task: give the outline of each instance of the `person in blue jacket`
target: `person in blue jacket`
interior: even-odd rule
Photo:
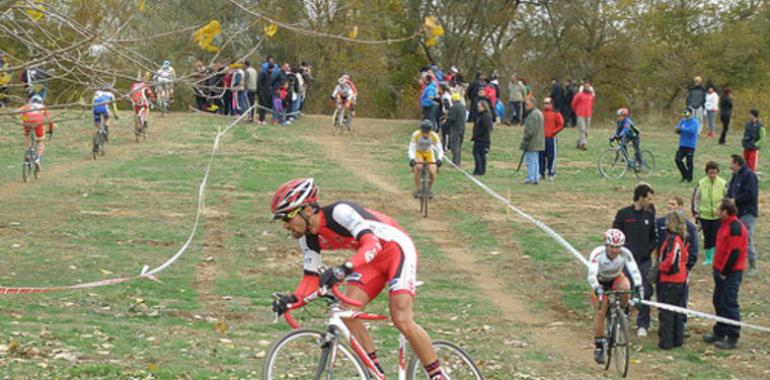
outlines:
[[[610,142],[616,140],[627,149],[629,143],[631,143],[634,148],[634,163],[631,165],[636,165],[641,163],[640,133],[629,116],[629,110],[626,108],[619,108],[616,113],[617,117],[615,134],[610,138]]]
[[[681,182],[692,182],[693,178],[693,164],[694,154],[697,143],[699,124],[693,113],[693,109],[688,107],[683,111],[683,116],[674,132],[680,135],[679,142],[679,146],[675,158],[675,162],[682,176]]]

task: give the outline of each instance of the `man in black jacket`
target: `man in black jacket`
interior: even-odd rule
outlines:
[[[485,101],[478,101],[475,105],[478,115],[476,122],[473,129],[473,133],[471,141],[474,142],[473,147],[473,151],[475,167],[473,174],[476,175],[484,175],[486,167],[486,158],[491,142],[490,133],[492,129],[492,118],[490,114],[490,110],[489,103]]]
[[[748,253],[749,265],[748,276],[755,276],[757,272],[756,258],[757,254],[753,239],[756,221],[758,214],[758,180],[756,174],[748,168],[742,156],[736,154],[731,156],[732,160],[731,168],[734,173],[728,185],[727,197],[734,199],[738,210],[737,216],[744,224],[748,233]]]
[[[686,107],[692,108],[695,116],[699,123],[698,134],[700,134],[704,121],[704,115],[706,96],[707,91],[702,84],[702,79],[700,76],[696,76],[693,81],[693,85],[689,88]]]
[[[257,93],[259,102],[258,115],[259,115],[258,124],[263,125],[266,123],[265,118],[266,112],[272,108],[272,97],[271,76],[275,67],[273,63],[267,63],[264,70],[261,70],[258,76],[258,86]]]
[[[621,230],[626,236],[626,246],[632,253],[642,275],[644,291],[643,298],[650,301],[654,289],[647,279],[651,264],[651,256],[656,248],[657,238],[655,220],[655,214],[649,210],[653,200],[654,190],[647,184],[639,184],[634,191],[633,204],[618,211],[611,227]],[[650,323],[650,307],[645,305],[640,305],[637,320],[637,335],[641,337],[646,336]]]
[[[468,122],[475,122],[478,113],[477,109],[476,102],[478,98],[478,94],[479,90],[483,89],[483,85],[481,76],[481,72],[477,72],[474,80],[470,82],[466,95],[470,102],[468,104],[470,105],[469,109]]]
[[[565,89],[561,85],[558,79],[554,77],[550,79],[552,79],[552,83],[550,97],[552,100],[552,104],[553,110],[557,112],[561,112],[564,108],[563,101]]]

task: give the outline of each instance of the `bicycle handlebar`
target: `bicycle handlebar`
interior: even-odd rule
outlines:
[[[301,300],[290,305],[287,311],[283,313],[284,318],[289,325],[294,329],[300,328],[298,324],[291,315],[291,311],[299,308],[319,298],[327,298],[332,304],[341,301],[341,302],[354,307],[362,307],[364,303],[348,297],[341,293],[338,288],[340,284],[335,284],[332,288],[322,287]],[[276,321],[278,316],[276,315]]]

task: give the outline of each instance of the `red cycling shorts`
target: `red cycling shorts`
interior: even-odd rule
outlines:
[[[370,300],[374,300],[385,287],[389,285],[389,294],[409,294],[414,296],[416,287],[417,253],[413,244],[404,247],[394,242],[386,242],[376,257],[368,264],[357,269],[347,277],[347,284],[362,289],[368,296]]]

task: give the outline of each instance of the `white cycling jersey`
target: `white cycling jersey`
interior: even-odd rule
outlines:
[[[338,84],[334,89],[332,95],[333,98],[335,98],[339,95],[343,98],[351,100],[353,99],[355,95],[351,87],[347,85],[340,85]]]
[[[620,276],[625,267],[632,277],[633,285],[638,286],[642,286],[642,278],[636,263],[631,252],[626,247],[621,247],[621,253],[613,260],[609,258],[606,252],[606,247],[603,245],[594,249],[591,253],[589,259],[589,265],[588,280],[593,290],[600,286],[600,282],[604,282],[611,281]]]
[[[163,83],[167,83],[171,82],[175,80],[175,70],[170,66],[166,68],[162,67],[157,71],[156,76],[156,81],[159,82]]]

